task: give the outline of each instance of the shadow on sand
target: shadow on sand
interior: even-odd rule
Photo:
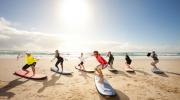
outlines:
[[[116,95],[114,96],[104,96],[99,94],[99,96],[100,100],[130,100],[128,96],[122,92],[118,90],[114,90],[116,91]]]
[[[180,76],[180,73],[170,72],[169,71],[165,71],[166,73],[176,75]]]
[[[87,72],[82,71],[78,71],[80,72],[79,76],[81,76],[85,79],[89,78],[93,78],[91,77],[87,74]],[[90,74],[92,74],[91,72]],[[94,73],[93,72],[93,74],[94,74]]]
[[[7,85],[1,88],[0,89],[0,96],[4,96],[8,98],[6,99],[9,99],[13,97],[15,95],[17,95],[15,93],[11,92],[8,91],[15,87],[23,84],[27,82],[28,81],[30,80],[28,80],[22,81],[18,80],[22,78],[18,78],[14,80],[9,82]],[[0,97],[0,99],[1,99],[1,98]]]
[[[155,74],[163,77],[170,77],[164,72],[160,74]]]
[[[129,78],[131,78],[131,76],[130,76],[124,72],[119,70],[116,70],[118,71],[114,74],[120,74]]]
[[[135,70],[136,72],[141,73],[145,75],[147,75],[151,76],[152,75],[144,71],[140,70]]]
[[[61,75],[60,73],[57,77],[56,74],[56,73],[52,75],[50,80],[47,79],[43,81],[43,87],[42,87],[36,92],[40,93],[44,91],[47,87],[58,85],[64,85],[61,83],[55,83],[60,79]]]

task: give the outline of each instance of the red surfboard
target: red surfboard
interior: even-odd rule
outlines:
[[[33,72],[30,72],[26,73],[28,72],[21,70],[19,70],[14,73],[14,74],[25,78],[37,80],[46,79],[48,77],[46,75],[40,74],[35,74],[33,77]]]

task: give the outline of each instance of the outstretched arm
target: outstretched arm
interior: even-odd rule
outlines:
[[[24,54],[21,55],[20,52],[17,56],[17,60],[20,60],[18,59],[24,57]]]

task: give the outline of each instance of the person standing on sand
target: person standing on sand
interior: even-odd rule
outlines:
[[[128,54],[126,53],[125,57],[127,68],[128,68],[132,69],[130,65],[132,61]]]
[[[159,63],[159,60],[157,55],[154,50],[152,53],[148,53],[147,56],[150,57],[150,55],[153,59],[153,62],[151,64],[153,67],[157,69],[157,68],[156,64]]]
[[[33,53],[31,53],[28,51],[27,51],[24,56],[26,63],[22,68],[22,70],[27,72],[28,73],[30,72],[27,70],[30,66],[32,68],[33,76],[35,75],[35,69],[36,63],[39,59],[34,58],[32,54]],[[19,54],[18,53],[17,60],[21,57],[24,57],[22,56]]]
[[[80,64],[77,65],[80,67],[80,70],[85,70],[84,66],[85,58],[84,59],[83,54],[82,52],[80,57],[78,57],[80,61]]]
[[[107,54],[107,55],[109,58],[108,63],[111,69],[113,66],[114,58],[110,50]]]
[[[51,62],[56,59],[57,59],[57,62],[55,64],[55,68],[56,66],[59,71],[59,69],[58,64],[62,65],[61,66],[62,71],[63,69],[63,64],[64,60],[62,56],[61,58],[59,51],[57,49],[55,52],[55,56],[54,57],[51,61]]]
[[[107,61],[100,55],[98,51],[94,51],[93,53],[93,57],[94,55],[95,57],[100,64],[99,65],[95,67],[95,71],[99,74],[98,75],[100,78],[99,82],[102,83],[103,83],[104,79],[103,76],[102,69],[105,69],[108,65]]]

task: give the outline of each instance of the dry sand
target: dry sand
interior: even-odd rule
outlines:
[[[103,72],[105,77],[109,82],[115,90],[118,96],[112,97],[100,96],[96,89],[94,82],[94,74],[85,73],[77,70],[73,67],[78,64],[78,60],[70,60],[65,62],[63,66],[67,67],[73,71],[72,76],[56,74],[50,71],[50,67],[56,62],[50,62],[50,59],[41,59],[37,64],[37,73],[43,73],[49,75],[47,80],[38,81],[30,80],[13,75],[14,71],[21,68],[24,64],[22,60],[16,61],[16,58],[0,58],[0,99],[2,100],[6,99],[19,100],[120,100],[118,99],[125,100],[180,100],[180,59],[161,59],[158,65],[161,69],[165,71],[165,74],[159,75],[152,73],[151,70],[152,67],[149,65],[151,61],[150,59],[134,59],[132,65],[136,71],[135,73],[128,73],[123,70],[125,65],[123,59],[115,59],[114,66],[119,72],[115,73],[109,72],[106,68]],[[95,59],[90,59],[86,61],[85,67],[92,68],[98,64]]]

